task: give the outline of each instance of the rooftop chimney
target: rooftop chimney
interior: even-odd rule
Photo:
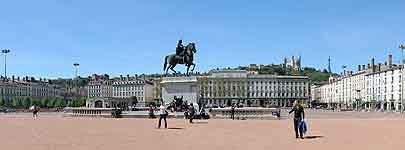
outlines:
[[[127,81],[131,80],[130,79],[130,75],[128,73],[127,75]]]
[[[365,65],[362,65],[362,70],[366,70]]]
[[[379,63],[378,66],[378,71],[381,71],[381,65],[383,64]]]
[[[361,71],[361,65],[358,65],[358,71]]]
[[[16,81],[15,80],[15,78],[13,74],[12,76],[12,82]]]
[[[120,80],[123,80],[123,76],[121,74],[120,76]]]
[[[375,72],[375,59],[373,57],[371,60],[371,66],[372,72]]]
[[[387,63],[389,68],[393,67],[392,66],[392,54],[389,54],[388,57]]]

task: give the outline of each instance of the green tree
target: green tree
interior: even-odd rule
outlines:
[[[11,106],[15,108],[16,108],[18,104],[17,99],[13,99],[12,101],[12,105]]]
[[[49,103],[49,99],[47,98],[43,98],[41,102],[40,107],[47,107],[48,103]]]
[[[32,105],[40,106],[41,105],[41,101],[39,99],[33,98],[32,99]]]
[[[57,108],[63,107],[62,104],[63,103],[61,99],[57,98],[55,101],[55,103],[54,107],[59,107]]]
[[[68,103],[68,107],[76,107],[76,100],[70,100]]]
[[[86,106],[86,102],[87,98],[86,97],[82,97],[82,99],[81,97],[78,103],[78,107],[82,107]]]
[[[62,99],[60,99],[61,100],[61,104],[60,107],[66,107],[67,105],[67,101]]]
[[[32,105],[32,101],[30,97],[26,97],[23,102],[23,106],[24,108],[28,108]]]
[[[11,106],[11,102],[13,101],[5,99],[3,100],[4,102],[4,106],[6,107],[10,107]]]
[[[71,101],[70,107],[80,107],[85,106],[86,102],[86,98],[82,98],[78,99],[75,99]]]
[[[49,100],[46,105],[48,108],[54,108],[55,106],[55,99],[49,99]]]
[[[23,106],[22,101],[21,99],[17,98],[15,98],[14,100],[13,98],[12,107],[17,108],[21,108]]]
[[[6,106],[5,105],[5,101],[2,99],[0,99],[0,107]]]

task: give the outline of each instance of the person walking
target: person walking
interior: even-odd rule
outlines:
[[[161,122],[163,118],[165,124],[165,128],[167,128],[167,121],[166,119],[168,115],[168,112],[165,107],[163,102],[162,102],[159,108],[159,114],[160,116],[158,124],[158,128],[162,127],[161,126]]]
[[[37,118],[38,116],[39,107],[35,105],[31,106],[30,108],[33,112],[33,118]]]
[[[235,104],[232,104],[231,107],[231,119],[234,120],[235,116],[234,118],[235,114]]]
[[[294,117],[293,122],[294,120],[294,126],[295,134],[297,139],[299,138],[304,139],[303,136],[303,129],[299,127],[300,123],[304,121],[305,116],[304,109],[300,102],[295,100],[294,105],[291,111],[289,111],[289,113],[290,115],[293,111],[294,113]],[[299,131],[299,135],[298,133]]]
[[[154,108],[152,104],[150,104],[149,109],[149,118],[151,119],[155,118],[154,112]]]
[[[193,103],[191,103],[189,107],[189,122],[192,123],[193,123],[193,119],[195,114],[195,109],[193,105]]]

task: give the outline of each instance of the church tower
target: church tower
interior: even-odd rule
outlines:
[[[329,55],[328,62],[328,72],[331,73],[332,73],[331,70],[331,59]]]

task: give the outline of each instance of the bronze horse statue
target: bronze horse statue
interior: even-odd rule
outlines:
[[[189,43],[185,48],[184,52],[184,56],[182,57],[175,54],[172,54],[165,57],[164,67],[163,70],[166,71],[166,75],[167,74],[169,69],[173,71],[175,75],[176,74],[180,72],[176,72],[174,69],[177,64],[184,64],[187,68],[187,75],[189,74],[189,70],[192,65],[193,67],[191,70],[191,72],[193,72],[195,67],[195,63],[194,65],[193,60],[194,53],[196,53],[195,43]],[[169,66],[166,65],[169,64]]]

